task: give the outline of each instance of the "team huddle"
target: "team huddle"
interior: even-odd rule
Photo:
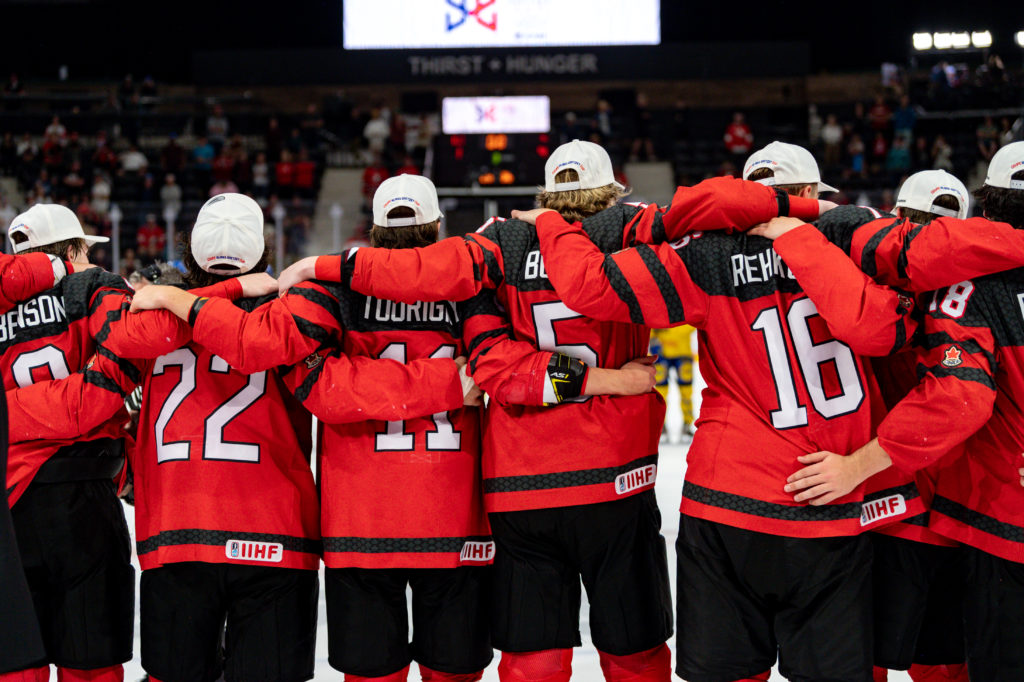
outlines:
[[[0,288],[0,356],[9,415],[8,493],[17,541],[46,650],[0,680],[47,680],[53,663],[61,680],[120,681],[133,649],[134,585],[128,530],[117,493],[131,470],[135,498],[142,664],[153,682],[304,680],[313,678],[320,561],[324,563],[330,665],[351,681],[404,682],[414,660],[426,682],[478,681],[498,648],[502,682],[568,682],[579,637],[580,582],[589,596],[591,634],[607,682],[669,682],[673,666],[667,640],[676,631],[676,674],[692,682],[767,680],[773,664],[790,680],[869,682],[908,668],[914,680],[1024,680],[1024,460],[1024,142],[998,151],[976,196],[985,217],[968,218],[968,189],[944,170],[919,172],[903,183],[894,214],[819,200],[828,190],[809,151],[776,141],[749,157],[741,179],[715,178],[677,189],[669,206],[628,204],[602,147],[574,140],[551,153],[535,209],[491,220],[474,233],[437,241],[442,212],[429,179],[405,174],[383,182],[374,196],[370,246],[300,261],[273,279],[268,275],[262,209],[244,194],[218,194],[203,206],[185,245],[185,287],[149,285],[134,292],[122,278],[87,265],[91,242],[70,209],[38,204],[12,221]],[[682,491],[675,619],[655,484],[665,409],[648,351],[651,328],[696,327],[705,388]],[[125,399],[141,391],[135,438],[127,434]]]

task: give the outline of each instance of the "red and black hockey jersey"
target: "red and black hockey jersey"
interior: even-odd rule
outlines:
[[[485,367],[513,367],[520,377],[507,383],[507,394],[540,401],[550,353],[539,353],[530,345],[511,341],[491,291],[456,305],[449,302],[400,302],[360,295],[343,283],[311,282],[294,288],[283,297],[249,315],[238,315],[207,303],[196,318],[195,338],[251,370],[265,363],[295,362],[322,343],[340,350],[345,358],[409,371],[409,378],[401,381],[382,380],[366,396],[357,414],[338,413],[338,404],[353,398],[334,389],[338,381],[325,369],[314,368],[295,392],[305,406],[325,422],[320,461],[325,562],[332,567],[451,567],[466,563],[489,563],[494,554],[479,493],[479,410],[462,407],[461,385],[451,359],[475,348]],[[310,364],[319,365],[319,354],[307,358]]]
[[[132,291],[120,276],[96,268],[64,277],[56,286],[19,303],[0,317],[0,366],[3,372],[5,390],[27,386],[39,381],[64,378],[81,368],[99,342],[118,357],[144,357],[156,355],[181,345],[189,337],[187,328],[181,334],[169,313],[142,316],[127,314]],[[123,435],[121,420],[114,420],[77,439],[41,441],[11,449],[6,482],[12,506],[28,486],[42,464],[64,447],[76,442]]]
[[[685,323],[697,326],[705,388],[698,431],[690,450],[681,511],[728,525],[781,535],[810,537],[854,534],[879,522],[921,512],[920,501],[912,484],[874,492],[872,498],[897,500],[885,514],[867,514],[863,486],[827,506],[796,504],[783,488],[786,478],[801,467],[796,457],[821,450],[848,454],[872,438],[872,427],[881,416],[881,398],[867,362],[856,350],[878,344],[870,329],[843,342],[837,340],[768,240],[744,235],[697,232],[672,245],[641,246],[606,256],[578,226],[570,226],[553,213],[538,218],[538,231],[551,280],[575,310],[600,317],[661,327]]]
[[[17,303],[53,287],[55,283],[55,276],[52,263],[48,255],[41,253],[30,253],[21,255],[0,254],[0,312],[7,312]],[[65,262],[65,268],[69,269],[72,265]]]
[[[899,467],[909,470],[930,464],[963,441],[964,453],[939,468],[929,527],[948,537],[1009,560],[1024,563],[1024,488],[1020,487],[1018,470],[1024,443],[1024,268],[967,281],[936,291],[927,311],[924,342],[927,354],[917,371],[924,379],[888,416],[879,429],[879,442]]]

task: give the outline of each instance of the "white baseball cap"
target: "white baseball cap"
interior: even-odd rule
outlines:
[[[209,272],[225,272],[217,266],[229,266],[243,273],[250,270],[261,260],[265,249],[263,229],[264,219],[262,210],[256,202],[246,195],[235,193],[222,193],[208,200],[199,211],[190,239],[192,255],[202,269]]]
[[[1013,189],[1019,190],[1024,189],[1024,180],[1011,179],[1011,175],[1024,170],[1024,141],[1007,144],[999,149],[990,161],[985,184],[994,187]]]
[[[545,191],[556,192],[592,189],[612,185],[621,190],[626,188],[615,180],[612,164],[609,155],[603,147],[592,142],[575,139],[559,146],[549,157],[545,165]],[[562,170],[575,170],[579,177],[578,181],[559,183],[555,183],[555,178]]]
[[[943,170],[928,170],[913,174],[901,185],[896,202],[896,208],[908,208],[938,215],[966,219],[969,206],[969,196],[966,186],[955,176]],[[935,199],[943,195],[953,195],[958,201],[960,209],[956,210],[934,205]]]
[[[85,234],[76,214],[67,207],[56,204],[36,204],[23,213],[14,218],[8,230],[8,237],[11,242],[14,253],[74,238],[84,239],[89,246],[101,242],[108,242],[110,238]],[[16,241],[12,238],[16,235],[24,235],[27,239]]]
[[[375,192],[373,200],[373,223],[381,227],[404,227],[431,223],[444,216],[440,210],[436,188],[430,179],[420,175],[402,174],[383,181]],[[388,213],[399,207],[407,207],[413,210],[415,217],[388,218]]]
[[[753,171],[763,168],[768,168],[774,171],[773,177],[756,180],[760,183],[769,186],[780,185],[817,184],[818,193],[838,191],[838,189],[821,182],[820,174],[816,160],[808,150],[800,146],[777,141],[773,141],[765,147],[753,153],[746,161],[743,172],[743,178],[747,180]]]

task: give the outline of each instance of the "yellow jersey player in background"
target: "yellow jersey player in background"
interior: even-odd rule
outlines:
[[[656,389],[668,403],[670,373],[674,370],[680,393],[680,404],[683,418],[682,422],[681,437],[682,442],[690,442],[694,433],[694,417],[692,395],[695,356],[692,349],[692,335],[695,329],[687,324],[665,329],[653,329],[651,334],[650,353],[659,356],[656,365]],[[669,422],[666,418],[662,433],[662,441],[670,441],[667,427]]]

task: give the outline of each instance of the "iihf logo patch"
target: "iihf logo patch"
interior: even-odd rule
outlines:
[[[962,351],[955,345],[949,347],[945,352],[944,359],[940,362],[943,366],[952,368],[961,365],[963,361],[961,360]]]

